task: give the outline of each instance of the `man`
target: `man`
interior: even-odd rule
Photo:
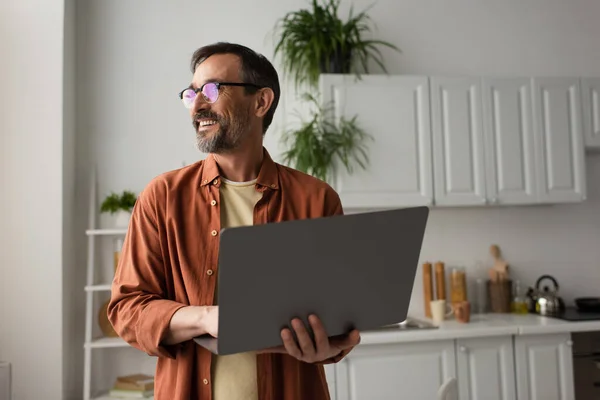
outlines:
[[[280,95],[278,76],[270,62],[246,47],[227,43],[218,43],[197,49],[192,58],[193,83],[179,94],[184,104],[189,108],[199,150],[209,155],[202,161],[155,177],[140,194],[135,206],[113,283],[108,316],[118,334],[131,345],[158,358],[155,380],[155,400],[256,400],[317,400],[329,398],[323,364],[339,362],[359,341],[359,333],[354,331],[339,340],[329,340],[318,317],[309,317],[315,337],[313,342],[301,320],[289,321],[297,337],[288,329],[281,330],[283,345],[279,348],[228,356],[214,356],[190,339],[203,334],[218,336],[218,305],[214,303],[218,269],[219,233],[222,228],[343,214],[338,194],[328,184],[300,172],[273,162],[263,145],[263,137],[272,120]],[[248,256],[249,261],[269,256],[269,242]],[[286,268],[286,260],[281,260],[281,267]]]

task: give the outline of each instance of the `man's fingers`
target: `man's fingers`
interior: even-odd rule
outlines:
[[[309,322],[313,331],[314,335],[314,341],[317,353],[322,353],[328,351],[329,347],[329,339],[323,325],[318,317],[314,315],[309,315]]]
[[[330,344],[340,349],[345,349],[356,346],[360,343],[360,334],[358,330],[353,330],[348,334],[341,337],[332,339]]]
[[[296,318],[292,322],[292,327],[293,327],[297,337],[299,346],[301,351],[304,358],[310,358],[314,355],[315,351],[315,347],[311,338],[304,324],[301,320]]]
[[[289,355],[299,359],[302,357],[302,353],[295,341],[293,337],[292,333],[288,328],[284,328],[281,332],[281,336],[285,349]]]

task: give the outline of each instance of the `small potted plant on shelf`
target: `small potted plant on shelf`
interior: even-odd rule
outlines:
[[[312,9],[302,9],[290,12],[277,21],[274,31],[276,43],[274,52],[275,56],[281,56],[284,74],[291,75],[296,86],[307,84],[315,89],[318,85],[319,75],[323,73],[339,73],[346,74],[354,72],[359,78],[361,69],[368,74],[368,61],[373,60],[383,71],[387,73],[379,46],[385,47],[401,52],[396,46],[386,41],[365,38],[372,31],[371,20],[365,10],[354,16],[352,5],[347,20],[343,21],[338,15],[340,0],[311,0]]]
[[[105,198],[101,205],[100,209],[101,213],[110,213],[110,215],[116,217],[114,222],[117,228],[125,228],[128,226],[132,210],[137,199],[135,192],[125,190],[120,194],[113,192]]]
[[[333,120],[330,114],[332,107],[322,107],[314,96],[307,94],[303,94],[304,100],[312,104],[313,108],[310,120],[303,120],[299,128],[285,131],[281,140],[288,146],[288,150],[283,153],[283,161],[294,168],[314,176],[324,181],[329,181],[333,178],[337,167],[342,165],[351,175],[355,163],[365,170],[369,160],[366,143],[366,139],[373,139],[356,123],[356,116],[350,119],[342,117],[337,122]]]

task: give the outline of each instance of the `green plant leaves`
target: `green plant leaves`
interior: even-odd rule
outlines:
[[[313,104],[316,109],[313,113],[311,120],[303,121],[298,129],[291,129],[284,132],[283,141],[288,145],[288,149],[283,155],[283,161],[294,168],[314,176],[324,181],[328,181],[338,162],[351,174],[354,169],[353,164],[357,163],[363,170],[368,164],[368,157],[366,139],[373,139],[357,123],[357,116],[347,119],[343,117],[339,119],[338,123],[334,123],[332,118],[328,113],[332,111],[331,107],[320,107],[317,99],[309,94],[304,94],[303,98]]]
[[[101,205],[100,210],[102,212],[108,212],[113,214],[120,210],[131,212],[136,201],[137,197],[135,193],[130,191],[123,191],[120,195],[113,192],[104,199]]]
[[[364,35],[370,33],[372,22],[366,11],[372,6],[355,15],[351,6],[347,21],[342,21],[338,15],[338,11],[340,0],[311,0],[311,10],[303,9],[287,13],[284,17],[277,21],[274,31],[276,36],[275,56],[280,56],[284,74],[291,76],[296,88],[306,84],[311,87],[317,88],[320,73],[349,73],[353,71],[359,76],[359,69],[368,74],[368,61],[372,59],[383,71],[387,73],[383,63],[383,59],[378,46],[383,46],[400,51],[396,46],[385,41],[363,39]]]

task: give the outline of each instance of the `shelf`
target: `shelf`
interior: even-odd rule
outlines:
[[[127,347],[131,346],[121,338],[106,337],[94,340],[90,343],[86,343],[85,346],[87,348],[108,348]]]
[[[86,235],[90,236],[95,235],[122,236],[126,235],[127,231],[127,229],[89,229],[87,230],[86,231]]]
[[[85,286],[85,291],[89,292],[90,291],[111,291],[111,284],[100,284],[102,285],[97,285]]]
[[[126,397],[113,397],[109,396],[107,391],[104,392],[96,396],[92,397],[92,400],[122,400]],[[127,397],[132,399],[134,398],[146,400],[153,400],[155,396],[151,396],[149,397]]]

